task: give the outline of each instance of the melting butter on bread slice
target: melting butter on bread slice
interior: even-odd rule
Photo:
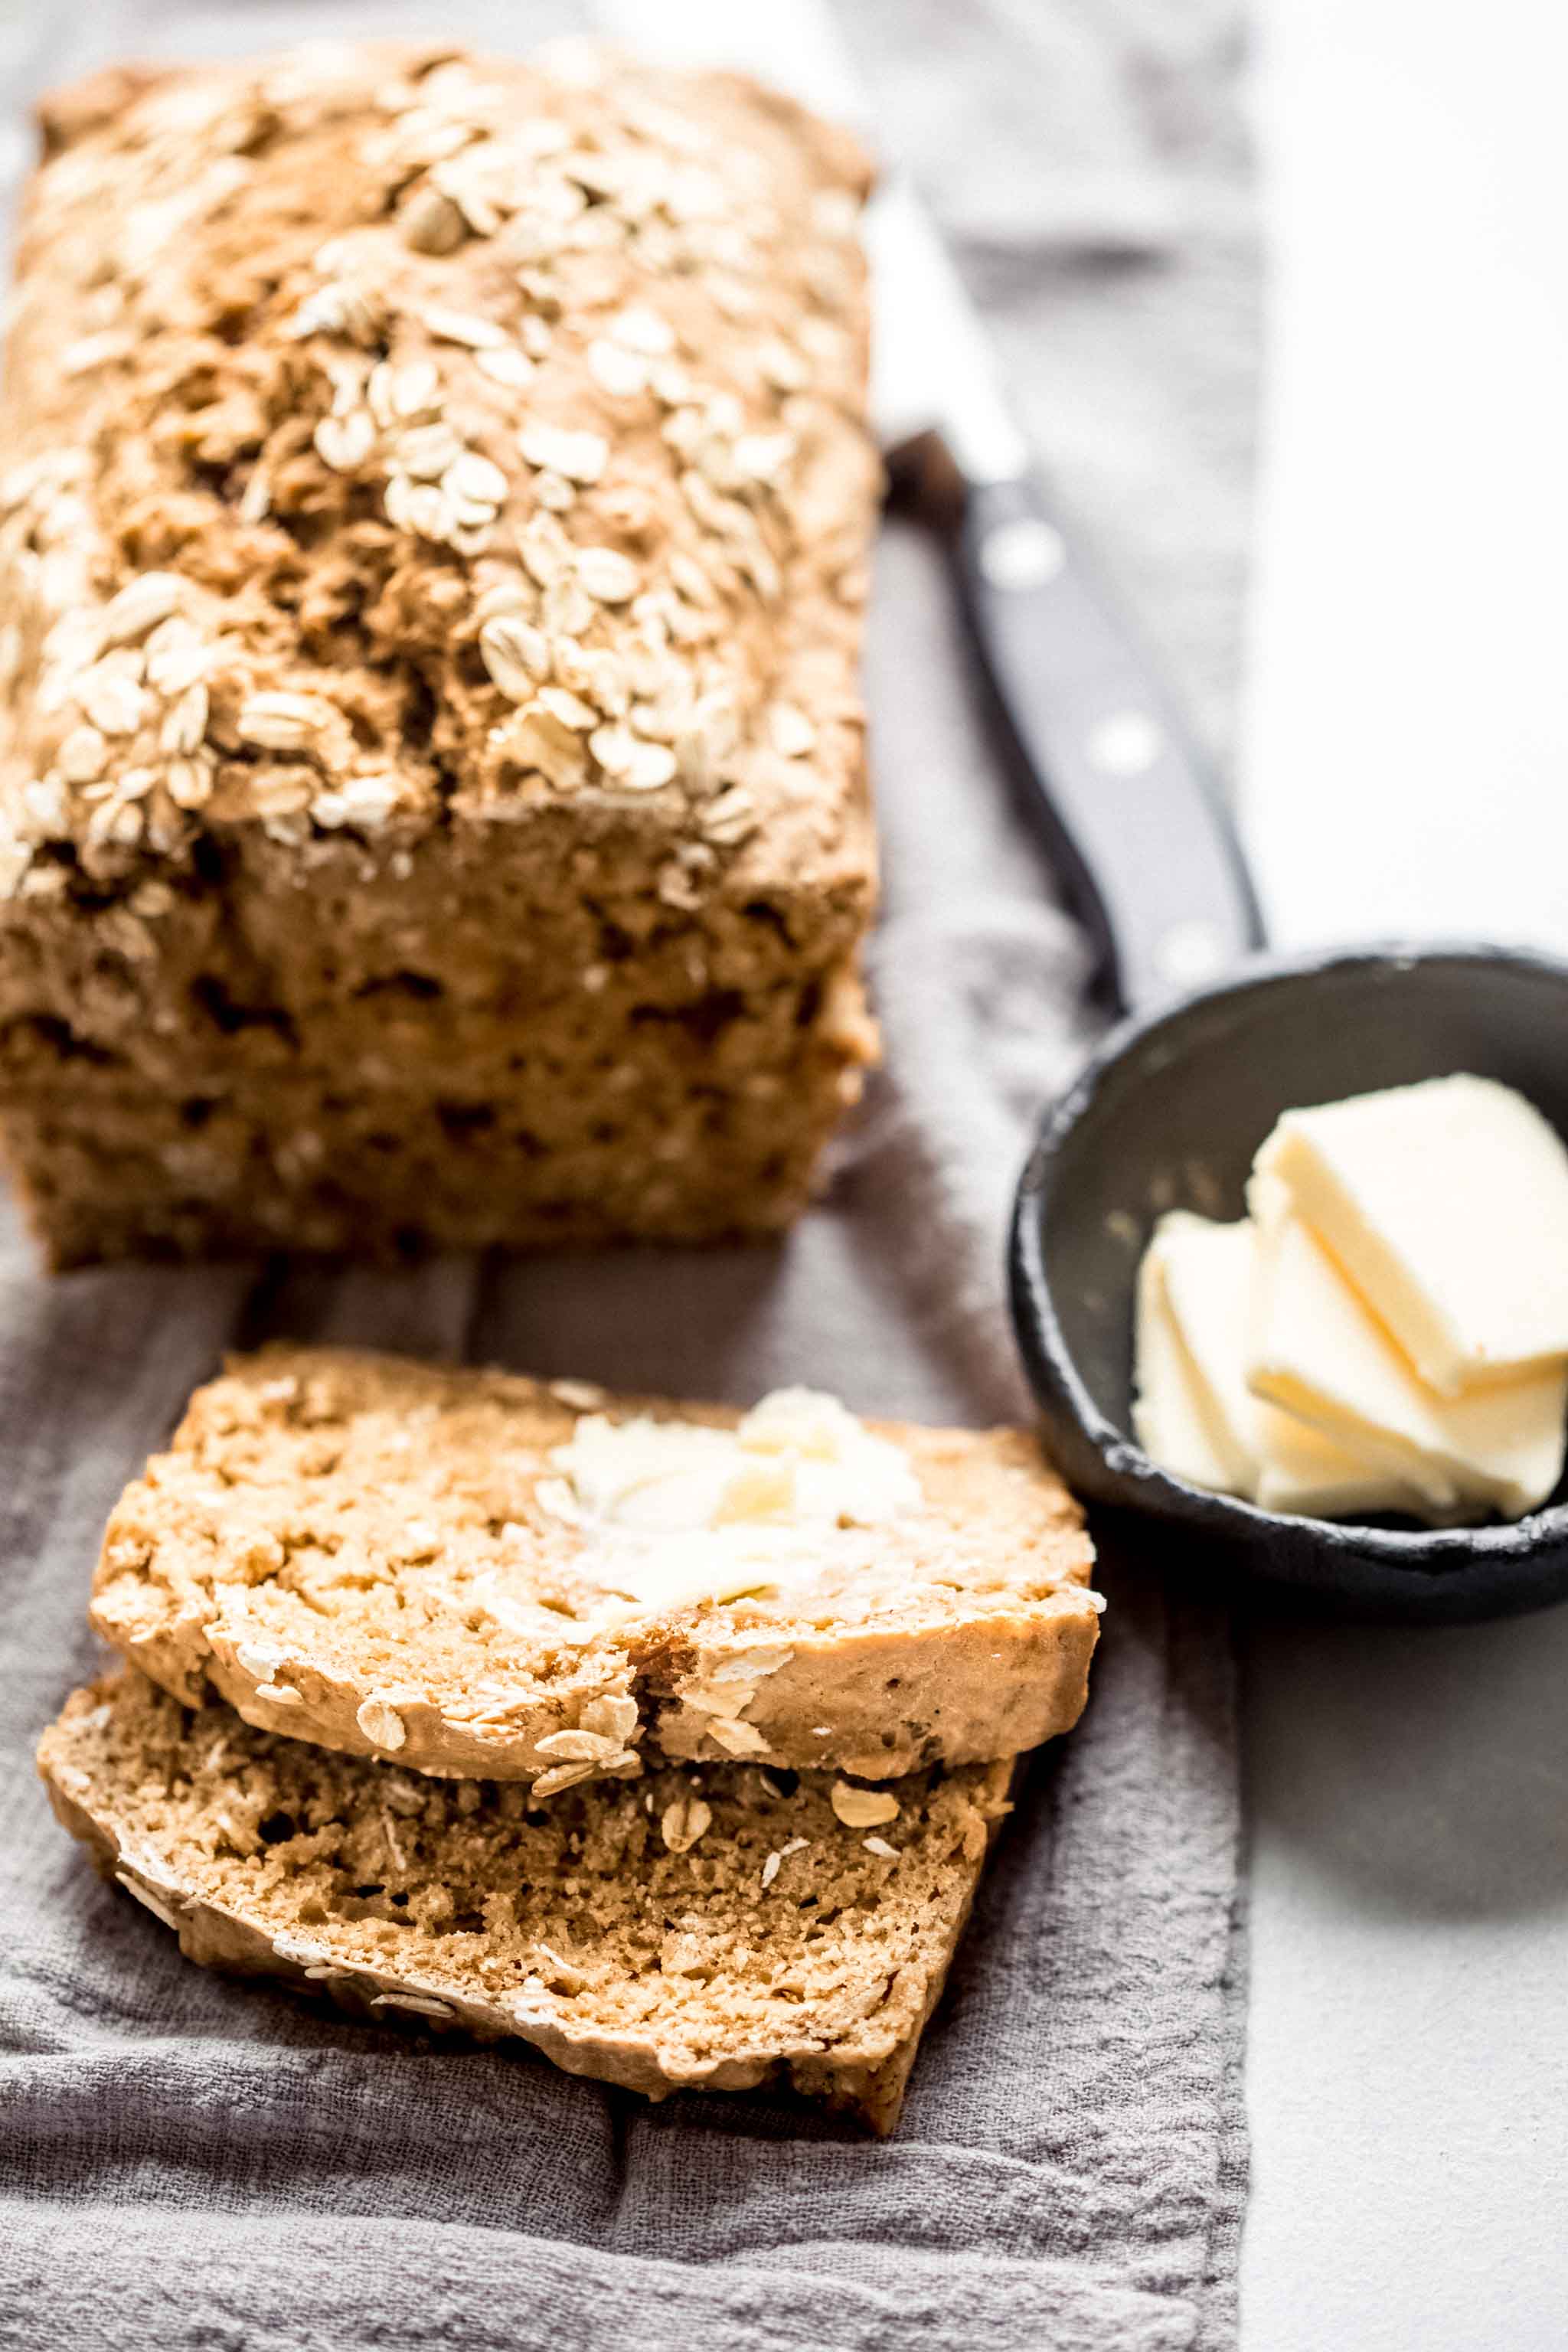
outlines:
[[[677,2088],[746,2089],[774,2081],[855,2112],[881,2132],[896,2122],[912,2060],[971,1905],[990,1837],[1006,1809],[1008,1762],[929,1772],[881,1794],[815,1774],[778,1779],[758,1767],[664,1768],[633,1785],[604,1779],[542,1803],[520,1783],[453,1784],[252,1729],[217,1702],[188,1709],[132,1670],[74,1694],[41,1743],[38,1764],[58,1817],[119,1882],[177,1934],[185,1957],[213,1968],[280,1979],[372,2019],[529,2042],[561,2067],[660,2098]]]
[[[426,1773],[533,1780],[543,1797],[597,1775],[637,1775],[646,1751],[692,1761],[752,1760],[880,1778],[1016,1753],[1072,1727],[1082,1707],[1100,1602],[1086,1587],[1092,1554],[1078,1507],[1027,1434],[861,1423],[831,1399],[785,1391],[745,1415],[721,1408],[609,1398],[595,1390],[348,1350],[276,1348],[237,1360],[194,1397],[172,1445],[119,1502],[106,1533],[90,1614],[97,1629],[167,1691],[191,1704],[216,1688],[249,1723],[348,1753],[388,1756]]]

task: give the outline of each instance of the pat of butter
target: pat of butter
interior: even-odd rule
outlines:
[[[1563,1470],[1568,1375],[1562,1365],[1457,1398],[1441,1397],[1426,1386],[1328,1251],[1292,1212],[1291,1199],[1278,1181],[1262,1172],[1253,1180],[1249,1195],[1258,1230],[1258,1276],[1247,1350],[1247,1377],[1254,1391],[1373,1464],[1380,1462],[1421,1496],[1428,1511],[1449,1518],[1468,1507],[1490,1506],[1517,1517],[1550,1495]]]
[[[805,1584],[820,1560],[823,1532],[833,1528],[878,1526],[921,1507],[921,1488],[910,1460],[900,1448],[868,1430],[834,1397],[791,1389],[769,1395],[732,1430],[683,1421],[584,1415],[550,1461],[565,1484],[561,1502],[552,1501],[552,1481],[541,1482],[535,1499],[584,1529],[583,1569],[604,1589],[648,1606],[683,1606]]]
[[[1238,1469],[1234,1453],[1227,1454],[1224,1435],[1176,1327],[1164,1282],[1167,1247],[1158,1239],[1146,1251],[1139,1272],[1135,1343],[1133,1426],[1143,1450],[1155,1464],[1192,1485],[1217,1492],[1250,1494],[1252,1474],[1248,1464]]]
[[[1258,1401],[1266,1450],[1255,1498],[1262,1508],[1274,1512],[1328,1518],[1363,1517],[1370,1514],[1394,1512],[1415,1516],[1429,1516],[1424,1497],[1385,1464],[1370,1459],[1290,1414]]]
[[[1510,1381],[1568,1356],[1568,1151],[1545,1118],[1521,1096],[1497,1082],[1461,1074],[1285,1114],[1258,1158],[1258,1170],[1285,1184],[1295,1213],[1321,1235],[1429,1386],[1450,1397],[1489,1382]]]
[[[1176,1464],[1161,1447],[1177,1436],[1194,1463],[1201,1462],[1194,1415],[1213,1454],[1209,1475],[1183,1471],[1197,1484],[1247,1496],[1254,1491],[1258,1469],[1256,1402],[1246,1389],[1242,1347],[1252,1275],[1253,1238],[1247,1224],[1221,1224],[1184,1211],[1162,1217],[1143,1261],[1152,1296],[1148,1318],[1150,1345],[1157,1355],[1178,1351],[1175,1370],[1166,1362],[1140,1364],[1141,1437],[1152,1457],[1173,1468]],[[1160,1444],[1142,1436],[1144,1420]]]
[[[1251,1394],[1244,1372],[1258,1242],[1251,1223],[1221,1224],[1182,1211],[1163,1217],[1140,1268],[1136,1342],[1134,1428],[1149,1457],[1189,1484],[1256,1500],[1267,1509],[1327,1516],[1389,1510],[1409,1511],[1420,1503],[1409,1482],[1384,1456],[1372,1459]]]

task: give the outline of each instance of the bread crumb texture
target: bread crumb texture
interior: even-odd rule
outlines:
[[[219,1703],[189,1709],[130,1670],[75,1694],[42,1741],[38,1763],[60,1820],[92,1848],[100,1866],[177,1936],[188,1958],[226,1969],[275,1977],[380,2021],[531,2042],[558,2064],[659,2097],[674,2088],[742,2089],[775,2080],[857,2112],[880,2131],[896,2122],[910,2063],[968,1911],[990,1837],[1007,1807],[1008,1763],[921,1774],[902,1785],[897,1818],[872,1840],[837,1817],[826,1775],[775,1775],[754,1766],[658,1769],[637,1786],[601,1780],[543,1806],[518,1783],[439,1782],[394,1766],[340,1757],[246,1726]]]
[[[216,1688],[254,1725],[434,1773],[531,1780],[544,1797],[605,1774],[635,1780],[664,1758],[828,1768],[869,1780],[1017,1752],[1070,1727],[1082,1708],[1100,1605],[1087,1585],[1092,1553],[1078,1507],[1026,1433],[869,1424],[868,1433],[908,1468],[912,1505],[865,1524],[826,1522],[801,1530],[780,1563],[765,1549],[743,1578],[660,1601],[629,1595],[622,1549],[574,1511],[560,1465],[582,1426],[637,1421],[733,1432],[742,1417],[727,1409],[610,1396],[586,1384],[441,1368],[368,1352],[279,1347],[239,1360],[195,1396],[168,1453],[155,1456],[110,1516],[94,1584],[93,1624],[174,1696],[194,1704]],[[660,1557],[706,1559],[707,1530],[660,1534]]]
[[[856,971],[875,883],[856,667],[879,471],[863,423],[867,304],[855,222],[868,172],[852,142],[736,76],[663,74],[587,48],[502,63],[435,47],[321,45],[240,65],[114,70],[45,103],[46,153],[25,207],[0,415],[0,1088],[9,1151],[55,1258],[265,1245],[331,1248],[769,1230],[799,1210],[817,1149],[875,1047]]]

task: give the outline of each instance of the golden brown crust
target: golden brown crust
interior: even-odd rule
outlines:
[[[276,1348],[232,1365],[194,1397],[170,1453],[154,1458],[110,1516],[94,1585],[94,1626],[166,1689],[193,1703],[210,1683],[251,1723],[354,1754],[385,1753],[427,1773],[558,1780],[565,1748],[585,1729],[601,1769],[635,1773],[645,1745],[691,1761],[742,1756],[885,1780],[926,1766],[1013,1754],[1070,1727],[1082,1709],[1099,1618],[1087,1582],[1092,1553],[1077,1506],[1026,1433],[872,1425],[905,1454],[921,1486],[921,1509],[882,1525],[822,1530],[808,1586],[731,1600],[604,1613],[583,1530],[556,1514],[552,1458],[586,1410],[735,1425],[737,1412],[428,1365],[352,1350]]]
[[[276,1979],[374,2021],[530,2042],[555,2064],[659,2098],[677,2089],[747,2089],[775,2081],[853,2112],[881,2133],[894,2127],[916,2051],[969,1912],[987,1846],[1005,1811],[1010,1763],[904,1783],[899,1816],[870,1841],[836,1818],[820,1778],[781,1790],[748,1767],[664,1772],[645,1791],[601,1782],[548,1811],[524,1812],[514,1790],[445,1790],[384,1766],[333,1758],[244,1728],[216,1705],[189,1714],[133,1673],[76,1692],[41,1742],[38,1764],[58,1816],[110,1874],[176,1933],[185,1956],[204,1966]],[[707,1816],[689,1845],[663,1830],[668,1808],[697,1804]]]
[[[853,228],[867,167],[847,138],[735,76],[674,77],[612,62],[589,88],[523,64],[375,45],[157,73],[115,72],[48,105],[48,152],[28,194],[5,388],[17,759],[46,787],[13,809],[20,837],[72,842],[100,881],[127,877],[147,847],[166,866],[208,825],[259,823],[306,852],[331,835],[489,821],[584,791],[606,819],[697,835],[733,748],[711,723],[721,702],[733,713],[770,863],[831,862],[842,825],[799,726],[770,709],[781,660],[821,679],[808,698],[841,755],[858,738],[853,623],[836,582],[863,561],[875,469],[860,417],[865,361],[864,275]],[[681,740],[675,791],[623,767],[620,743],[544,760],[539,692],[572,693],[655,744],[667,702],[705,741]],[[100,774],[55,755],[101,701],[140,722],[99,729]],[[554,685],[506,631],[484,630],[508,614],[556,648]],[[417,692],[435,704],[429,756],[408,723]],[[183,751],[163,721],[200,684]],[[252,707],[276,694],[315,699],[314,710]]]
[[[866,301],[854,218],[867,168],[844,137],[733,76],[675,77],[609,61],[592,88],[550,68],[378,46],[99,79],[46,106],[46,158],[27,200],[0,421],[7,462],[0,488],[0,1098],[14,1101],[8,1149],[54,1255],[299,1244],[539,1242],[591,1230],[586,1207],[608,1193],[603,1230],[684,1236],[777,1226],[802,1206],[816,1150],[874,1047],[855,972],[876,880],[855,667],[878,467],[863,424]],[[460,1195],[418,1218],[418,1155],[395,1202],[379,1198],[371,1138],[397,1127],[399,1088],[437,1131]]]

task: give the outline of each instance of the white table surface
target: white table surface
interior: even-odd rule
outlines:
[[[1568,518],[1568,14],[1558,0],[1264,0],[1257,98],[1274,268],[1259,562],[1243,772],[1243,817],[1278,940],[1462,931],[1568,947],[1568,604],[1562,551]],[[1253,1639],[1246,1680],[1254,1949],[1247,2089],[1255,2180],[1243,2251],[1244,2352],[1551,2352],[1568,2347],[1568,1610],[1444,1633],[1279,1628]]]

